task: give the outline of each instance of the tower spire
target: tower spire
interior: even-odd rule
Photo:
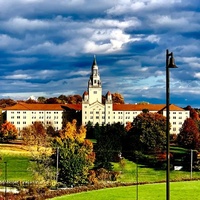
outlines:
[[[92,67],[93,70],[94,66],[97,66],[96,57],[96,55],[94,55]]]

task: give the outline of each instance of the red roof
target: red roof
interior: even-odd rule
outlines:
[[[67,109],[78,110],[78,111],[82,110],[82,104],[32,104],[22,103],[18,103],[13,106],[4,108],[3,110],[60,110]],[[165,110],[166,106],[165,104],[113,104],[113,111],[142,111],[143,109],[147,109],[150,111],[158,111]],[[185,110],[173,104],[170,105],[170,110],[173,111],[183,111]]]
[[[82,104],[66,104],[62,105],[62,108],[64,109],[69,108],[67,109],[78,110],[78,111],[82,110]]]
[[[113,111],[142,111],[144,109],[148,109],[150,111],[156,111],[165,110],[166,106],[165,104],[113,104]],[[179,111],[183,111],[185,110],[173,104],[170,105],[170,110]]]
[[[63,108],[61,106],[65,104],[32,104],[22,103],[18,103],[13,106],[4,108],[4,110],[63,110]]]

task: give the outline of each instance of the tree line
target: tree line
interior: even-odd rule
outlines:
[[[22,102],[31,104],[35,103],[50,104],[81,104],[82,102],[82,96],[75,94],[76,95],[71,95],[65,96],[67,95],[61,95],[57,97],[51,97],[47,98],[42,96],[38,97],[36,100],[30,98],[26,100],[22,100],[4,99],[0,99],[0,107],[3,108],[7,107],[8,106],[12,106],[19,102]],[[124,104],[124,100],[123,96],[119,93],[113,93],[112,95],[113,103]],[[106,98],[107,97],[103,95],[102,98],[102,102],[105,103]]]

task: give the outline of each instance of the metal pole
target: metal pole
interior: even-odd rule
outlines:
[[[138,200],[138,159],[136,159],[136,200]]]
[[[191,148],[191,172],[190,177],[192,180],[192,174],[193,162],[193,150]]]
[[[169,94],[169,66],[168,68],[169,53],[167,49],[166,52],[166,132],[167,146],[166,144],[167,148],[167,163],[166,180],[166,199],[169,200],[170,200],[170,144],[169,127],[169,103],[170,105],[169,97],[170,99]]]
[[[56,165],[56,183],[58,183],[58,179],[59,173],[58,169],[59,165],[59,147],[57,147],[57,152]]]
[[[7,162],[3,162],[5,163],[5,200],[7,200]]]

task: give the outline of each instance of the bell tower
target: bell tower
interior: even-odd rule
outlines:
[[[96,58],[94,55],[93,63],[91,67],[91,73],[88,83],[89,100],[89,104],[91,104],[97,101],[100,103],[102,103],[102,87],[99,73],[97,64],[96,59]]]

